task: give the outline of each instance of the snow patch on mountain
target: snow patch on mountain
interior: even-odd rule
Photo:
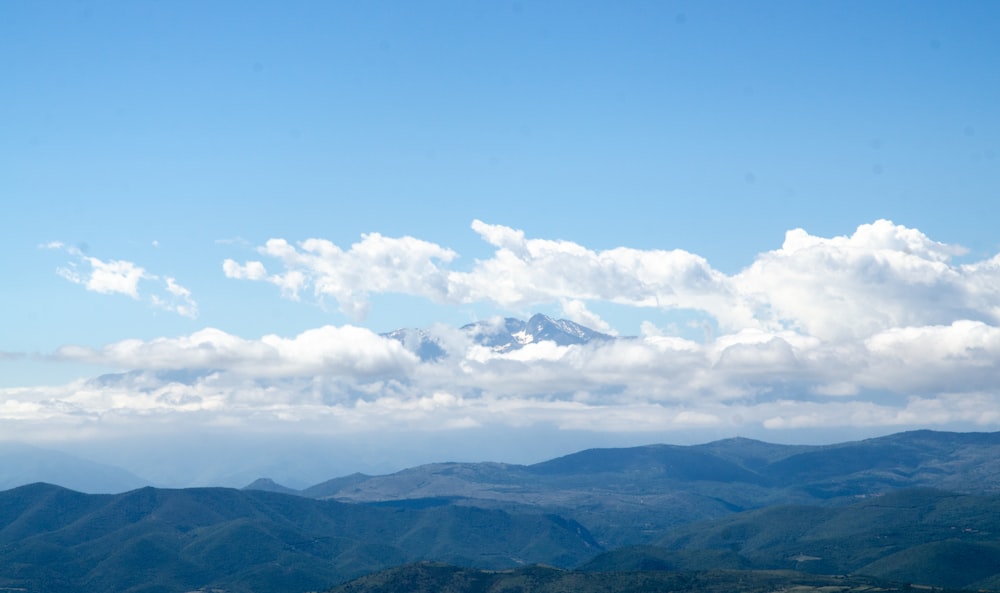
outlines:
[[[608,341],[616,338],[568,320],[562,319],[556,320],[542,314],[536,314],[526,321],[515,318],[497,318],[472,323],[461,327],[459,331],[466,335],[472,343],[486,348],[497,353],[505,353],[520,349],[526,345],[548,341],[560,346],[586,344],[595,341]],[[446,355],[446,351],[433,335],[425,330],[408,328],[396,330],[381,335],[398,341],[425,362],[438,360]]]

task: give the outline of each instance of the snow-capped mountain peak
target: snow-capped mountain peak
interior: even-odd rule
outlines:
[[[494,319],[467,324],[460,329],[476,343],[497,352],[507,352],[519,349],[529,344],[545,341],[552,341],[558,345],[563,346],[616,339],[614,337],[565,319],[556,320],[542,314],[536,314],[526,321],[514,318]],[[423,360],[436,360],[445,355],[445,351],[428,332],[417,329],[401,329],[383,335],[401,342]]]

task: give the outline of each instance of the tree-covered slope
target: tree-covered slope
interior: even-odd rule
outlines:
[[[912,591],[909,586],[861,576],[829,576],[783,571],[721,570],[691,571],[616,571],[600,572],[568,571],[536,566],[500,572],[470,569],[438,564],[421,563],[398,567],[363,577],[330,589],[327,593],[635,593],[771,593],[778,590],[799,593],[901,593]]]
[[[90,496],[41,483],[0,493],[0,587],[57,593],[183,592],[214,587],[228,592],[285,593],[321,588],[375,570],[415,560],[435,560],[470,566],[505,568],[536,561],[569,567],[590,557],[599,550],[585,529],[575,523],[556,516],[516,515],[502,511],[445,505],[420,509],[340,503],[267,492],[209,488],[174,490],[146,488],[118,495]]]
[[[828,574],[854,573],[942,587],[970,587],[1000,575],[1000,495],[979,496],[924,489],[911,489],[870,497],[851,505],[834,507],[804,506],[776,506],[737,514],[721,519],[684,526],[666,534],[656,543],[673,551],[713,551],[739,554],[757,568],[781,568]]]

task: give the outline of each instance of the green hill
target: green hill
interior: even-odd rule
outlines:
[[[0,588],[55,593],[183,592],[214,587],[228,592],[283,593],[316,589],[386,567],[426,559],[496,569],[540,562],[563,566],[573,566],[601,551],[581,525],[557,516],[511,514],[503,511],[445,505],[419,509],[322,501],[276,493],[213,488],[172,490],[146,488],[118,495],[84,495],[46,484],[36,484],[0,493]]]
[[[299,492],[262,479],[244,490],[209,488],[174,490],[144,488],[114,495],[88,495],[40,483],[0,492],[0,590],[100,593],[183,593],[211,588],[228,593],[281,593],[319,589],[382,569],[425,560],[498,571],[540,563],[577,571],[538,569],[507,574],[532,587],[631,587],[638,592],[667,572],[706,575],[729,571],[793,570],[800,574],[856,574],[937,587],[1000,590],[1000,434],[964,434],[921,431],[850,443],[816,447],[776,445],[737,438],[690,447],[655,445],[622,449],[593,449],[530,466],[495,463],[438,463],[382,476],[351,475]],[[493,583],[493,578],[458,570],[457,583]],[[671,580],[676,591],[689,586]]]

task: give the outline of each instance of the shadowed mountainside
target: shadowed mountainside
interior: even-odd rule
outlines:
[[[495,593],[657,593],[669,591],[677,593],[771,593],[775,591],[793,591],[797,593],[900,593],[912,591],[909,586],[858,576],[824,576],[785,571],[744,571],[720,570],[669,572],[656,570],[629,572],[566,571],[548,567],[530,567],[502,572],[477,570],[437,564],[422,563],[398,567],[364,577],[330,589],[327,593]]]
[[[1000,579],[1000,495],[985,496],[965,495],[926,489],[911,489],[880,495],[848,506],[776,506],[737,514],[723,519],[687,525],[664,535],[657,546],[630,546],[601,554],[572,571],[541,567],[503,571],[479,571],[427,564],[404,566],[374,574],[330,590],[337,593],[379,593],[391,591],[506,592],[669,591],[784,591],[840,593],[851,591],[910,591],[918,589],[997,590]]]
[[[664,535],[655,543],[674,552],[695,550],[738,555],[755,568],[788,569],[824,574],[862,574],[883,578],[951,588],[990,589],[1000,581],[1000,495],[968,495],[929,489],[907,489],[870,497],[850,505],[833,507],[782,505],[736,514],[725,518],[683,526]]]
[[[531,562],[571,567],[601,550],[579,524],[556,516],[515,515],[500,511],[448,505],[416,509],[403,506],[348,504],[266,492],[211,488],[174,490],[146,488],[118,495],[86,495],[42,483],[0,492],[0,588],[29,591],[102,593],[176,591],[216,588],[229,592],[280,593],[317,589],[382,568],[423,559],[489,568],[508,568]]]
[[[474,571],[459,571],[458,581],[484,592],[495,585],[512,591],[623,590],[696,590],[663,575],[681,572],[710,588],[706,575],[737,574],[753,584],[767,571],[794,569],[800,573],[856,574],[932,586],[997,590],[1000,586],[1000,455],[999,434],[963,434],[922,431],[829,446],[785,446],[738,438],[690,447],[659,445],[621,449],[592,449],[529,466],[494,463],[439,463],[382,476],[349,475],[298,492],[264,479],[241,491],[218,488],[171,490],[144,488],[116,495],[89,495],[39,483],[0,493],[0,588],[52,592],[184,592],[212,589],[234,593],[318,590],[376,570],[426,560],[495,571],[539,563],[580,570],[576,572],[539,568],[487,578]]]

